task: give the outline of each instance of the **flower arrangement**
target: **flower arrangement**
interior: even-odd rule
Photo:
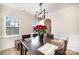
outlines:
[[[45,33],[46,33],[46,31],[47,27],[43,25],[38,25],[34,27],[34,31],[37,32],[38,32],[39,35],[41,35]]]

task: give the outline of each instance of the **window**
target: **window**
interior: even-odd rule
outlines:
[[[44,25],[44,20],[41,20],[36,24],[40,25]]]
[[[19,17],[15,16],[6,16],[5,23],[5,36],[10,36],[15,35],[19,35]]]

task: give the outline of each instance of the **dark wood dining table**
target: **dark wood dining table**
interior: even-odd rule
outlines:
[[[42,46],[47,43],[51,43],[51,40],[53,39],[49,38],[45,38],[44,37],[43,42],[44,43],[40,42],[40,40],[38,36],[37,37],[29,38],[23,39],[25,40],[20,40],[21,44],[20,55],[23,55],[23,45],[26,49],[26,51],[30,51],[33,55],[45,55],[37,50],[37,49],[41,47]]]

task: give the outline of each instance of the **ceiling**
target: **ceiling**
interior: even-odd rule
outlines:
[[[29,13],[34,15],[35,13],[35,11],[39,11],[40,10],[39,3],[4,3],[3,5],[13,8],[23,11],[25,11]],[[45,8],[46,9],[48,13],[54,12],[60,9],[68,7],[75,5],[79,5],[78,3],[43,3],[42,8],[44,9]]]

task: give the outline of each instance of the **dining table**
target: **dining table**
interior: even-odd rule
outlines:
[[[20,48],[21,46],[20,51],[20,55],[24,55],[23,51],[24,49],[23,48],[24,46],[26,54],[27,56],[27,53],[29,50],[30,54],[35,55],[44,55],[44,54],[37,50],[39,48],[47,43],[48,43],[52,44],[51,40],[55,40],[54,39],[45,37],[43,38],[43,42],[40,41],[39,36],[35,36],[37,37],[27,38],[26,37],[23,41],[21,38],[20,43],[21,43]]]

